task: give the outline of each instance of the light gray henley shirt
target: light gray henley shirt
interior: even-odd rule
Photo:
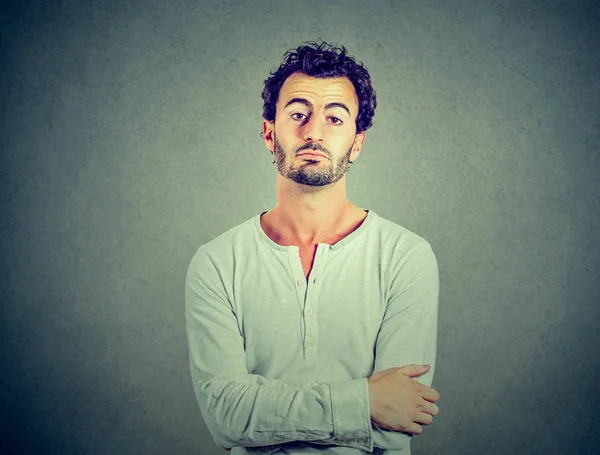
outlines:
[[[188,267],[185,284],[186,324],[192,382],[202,416],[216,444],[223,448],[231,448],[231,455],[307,454],[330,455],[361,455],[367,452],[389,455],[409,455],[411,435],[384,429],[371,422],[367,378],[378,371],[413,364],[431,364],[429,372],[413,379],[431,387],[436,362],[439,285],[438,263],[429,243],[417,234],[368,210],[367,217],[357,229],[334,245],[319,243],[307,284],[297,246],[281,246],[272,241],[261,228],[259,214],[199,247]]]

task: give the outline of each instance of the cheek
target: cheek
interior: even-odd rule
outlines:
[[[282,125],[281,128],[278,128],[275,135],[277,140],[284,150],[289,151],[296,150],[294,149],[300,147],[301,143],[301,138],[298,134],[298,129],[293,127],[286,127]]]
[[[279,142],[284,144],[294,140],[297,134],[297,129],[292,125],[288,125],[283,122],[279,124],[275,130],[275,134],[277,137]]]
[[[336,131],[331,134],[330,139],[330,143],[332,147],[339,150],[343,148],[343,152],[346,152],[354,145],[355,135],[350,133],[349,131]]]

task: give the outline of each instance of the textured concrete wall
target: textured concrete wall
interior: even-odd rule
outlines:
[[[218,454],[196,405],[189,376],[183,314],[183,285],[186,268],[198,246],[276,203],[276,176],[271,155],[260,140],[263,79],[278,65],[285,50],[318,37],[347,47],[371,72],[380,103],[362,154],[348,173],[348,199],[425,236],[437,252],[441,276],[439,351],[434,386],[441,392],[440,414],[424,434],[413,439],[413,454],[475,455],[518,454],[598,454],[600,259],[599,7],[592,1],[274,1],[102,1],[4,2],[0,13],[1,74],[0,238],[0,452],[4,454]]]

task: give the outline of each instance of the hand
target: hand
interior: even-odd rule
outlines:
[[[430,369],[430,365],[414,365],[392,368],[381,371],[371,376],[368,380],[371,420],[381,427],[394,431],[398,431],[420,435],[423,431],[422,425],[431,425],[434,416],[438,415],[439,409],[434,403],[438,401],[440,397],[438,392],[434,389],[418,382],[411,377],[422,376]]]

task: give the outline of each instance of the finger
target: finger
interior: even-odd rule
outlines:
[[[433,416],[437,416],[439,412],[439,407],[433,403],[428,403],[424,411]]]
[[[428,414],[432,416],[436,416],[439,412],[439,407],[433,403],[430,402],[425,400],[422,400],[422,401],[417,407],[420,412],[423,412]]]
[[[412,364],[399,368],[401,369],[403,374],[412,378],[413,377],[420,376],[428,372],[430,368],[430,365],[422,365]]]
[[[421,394],[424,399],[428,401],[434,403],[440,400],[440,394],[434,389],[430,387],[424,386],[421,390]]]
[[[424,412],[420,412],[415,420],[415,422],[423,425],[428,425],[432,423],[433,419],[432,415],[429,414]]]
[[[413,423],[407,427],[406,431],[413,434],[418,435],[423,433],[423,429],[422,426],[417,423]]]

